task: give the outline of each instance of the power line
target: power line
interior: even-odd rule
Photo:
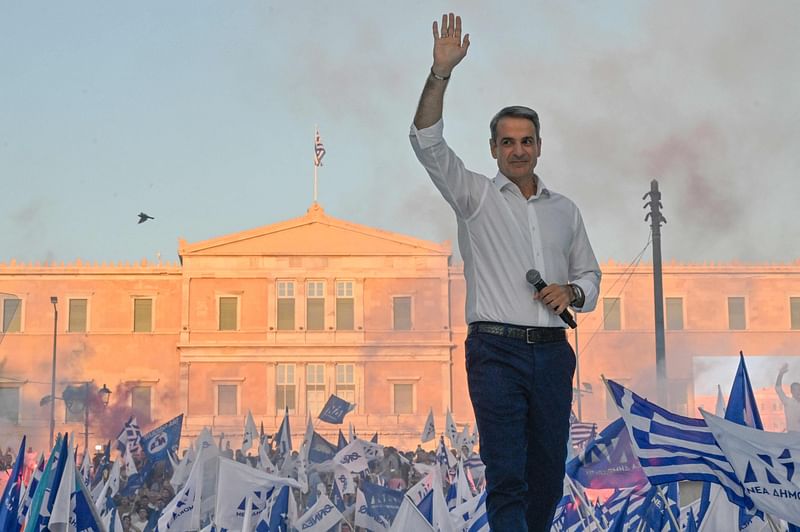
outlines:
[[[609,288],[603,296],[608,296],[620,280],[624,278],[625,280],[617,296],[621,295],[632,277],[632,275],[641,261],[643,255],[652,242],[652,230],[648,234],[648,238],[646,243],[639,253],[632,260]],[[603,318],[590,336],[586,344],[580,347],[578,357],[579,359],[585,355],[586,351],[599,330],[604,324],[606,319],[610,313],[618,303],[618,297],[612,306],[611,304],[608,309],[604,309],[604,313]]]

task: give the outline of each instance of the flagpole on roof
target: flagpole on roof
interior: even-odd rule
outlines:
[[[316,154],[316,149],[317,141],[319,138],[319,132],[318,127],[315,123],[315,140],[314,153],[315,151],[314,160],[314,172],[313,195],[313,203],[316,204],[318,195],[318,172],[319,162],[318,158]]]

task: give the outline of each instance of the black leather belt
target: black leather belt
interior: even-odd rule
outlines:
[[[564,329],[559,327],[523,327],[491,322],[474,322],[468,326],[468,334],[481,333],[491,334],[516,339],[523,340],[530,344],[555,342],[560,341],[566,341],[566,334]]]

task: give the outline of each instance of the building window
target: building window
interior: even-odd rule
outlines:
[[[414,396],[414,384],[410,383],[393,383],[393,414],[414,414]]]
[[[605,330],[621,330],[621,305],[620,298],[603,298],[603,321]]]
[[[744,330],[746,327],[745,304],[745,297],[728,297],[728,312],[729,330]]]
[[[336,395],[352,404],[355,404],[355,391],[354,368],[354,364],[336,364]]]
[[[88,303],[87,299],[69,299],[68,332],[86,332],[87,328],[87,313]]]
[[[683,298],[677,297],[668,297],[665,299],[666,321],[666,326],[667,330],[681,330],[684,328],[683,317]]]
[[[17,332],[21,332],[21,327],[22,301],[18,298],[8,298],[3,300],[2,313],[2,333]]]
[[[324,330],[324,281],[308,281],[306,295],[306,326],[308,330]]]
[[[398,296],[393,298],[393,330],[411,330],[412,326],[411,319],[411,297],[407,296]]]
[[[0,421],[10,422],[15,424],[19,423],[20,403],[20,386],[0,386]]]
[[[791,329],[796,330],[800,329],[800,297],[791,297],[790,300],[791,327]]]
[[[131,406],[133,415],[135,415],[140,426],[146,425],[151,422],[151,390],[153,389],[149,386],[134,386],[131,390]]]
[[[288,407],[289,413],[295,413],[296,408],[295,399],[295,364],[277,364],[276,387],[276,411],[281,415]]]
[[[238,384],[217,384],[217,415],[223,416],[226,415],[238,415]]]
[[[234,331],[238,329],[238,304],[239,298],[236,296],[221,296],[219,299],[219,331]]]
[[[152,312],[153,306],[153,298],[134,298],[134,332],[152,332],[153,326]]]
[[[354,308],[353,285],[353,281],[336,281],[336,330],[354,330]]]
[[[324,364],[307,364],[306,369],[306,397],[307,409],[310,414],[315,417],[319,414],[326,401],[324,373]]]
[[[277,312],[277,326],[278,330],[295,330],[295,285],[294,281],[283,280],[277,282],[278,301]]]

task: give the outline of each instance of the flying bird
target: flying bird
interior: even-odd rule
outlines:
[[[144,223],[148,220],[150,220],[155,219],[155,218],[146,214],[146,213],[141,212],[138,214],[139,218],[138,224]]]

